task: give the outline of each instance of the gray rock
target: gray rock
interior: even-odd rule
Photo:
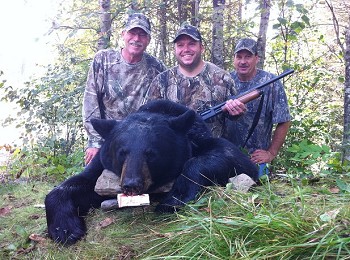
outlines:
[[[116,209],[119,207],[118,204],[118,203],[117,199],[109,199],[111,200],[106,200],[101,203],[101,209],[105,211]]]
[[[256,185],[256,182],[247,175],[245,174],[240,174],[240,175],[233,177],[229,179],[229,183],[232,183],[233,189],[239,191],[244,192],[244,193],[248,192],[251,187]]]
[[[121,187],[120,184],[120,177],[115,174],[109,170],[105,169],[100,176],[97,181],[94,189],[96,193],[102,196],[115,196],[120,193],[122,193]]]

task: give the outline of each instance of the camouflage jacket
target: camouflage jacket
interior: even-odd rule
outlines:
[[[161,61],[146,53],[144,53],[142,60],[135,64],[129,64],[121,57],[121,50],[109,49],[97,52],[91,64],[88,75],[87,82],[84,94],[83,107],[83,121],[88,137],[88,147],[100,147],[103,140],[100,136],[93,128],[90,122],[91,118],[99,118],[120,120],[130,113],[135,111],[144,103],[144,99],[150,84],[155,76],[166,69],[165,65]]]
[[[225,137],[240,147],[246,149],[250,153],[257,149],[263,149],[265,150],[269,148],[271,141],[273,124],[279,124],[277,123],[287,122],[291,120],[287,98],[287,97],[282,84],[279,80],[264,88],[263,101],[260,117],[258,122],[252,134],[248,140],[245,147],[243,147],[254,119],[255,115],[258,110],[259,104],[262,97],[260,97],[246,104],[248,111],[243,115],[238,117],[234,120],[228,122],[225,134]],[[268,72],[262,70],[258,70],[256,75],[250,82],[243,82],[239,80],[236,72],[231,72],[231,75],[235,82],[238,94],[248,90],[251,88],[268,80],[276,76]]]
[[[184,105],[194,110],[199,113],[205,111],[211,107],[227,100],[229,96],[235,94],[234,82],[229,73],[213,64],[209,62],[205,62],[204,68],[196,77],[186,77],[179,71],[179,67],[176,66],[158,75],[151,84],[148,96],[148,100],[157,99],[167,99]],[[217,116],[216,118],[212,119],[208,125],[211,129],[214,136],[220,136],[222,135],[226,118],[223,116]]]

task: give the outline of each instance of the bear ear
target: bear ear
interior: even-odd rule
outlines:
[[[196,116],[196,112],[192,110],[188,110],[188,111],[173,119],[169,120],[170,127],[175,130],[177,131],[184,132],[184,133],[188,132],[191,127],[193,126]]]
[[[108,137],[111,131],[118,123],[116,120],[98,119],[91,119],[91,123],[94,129],[105,139]]]

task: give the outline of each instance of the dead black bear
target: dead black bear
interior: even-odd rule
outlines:
[[[173,212],[175,208],[194,199],[204,186],[217,185],[225,185],[230,177],[244,172],[257,181],[257,167],[235,146],[226,140],[212,137],[210,132],[198,114],[181,105],[165,100],[158,100],[145,105],[136,112],[119,122],[112,120],[93,120],[92,124],[105,140],[98,154],[83,172],[68,179],[54,189],[47,195],[45,200],[48,234],[54,241],[68,245],[76,242],[84,236],[86,232],[84,217],[91,207],[99,208],[102,201],[111,198],[98,195],[94,190],[95,185],[104,168],[120,175],[122,191],[127,195],[150,194],[161,187],[172,183],[172,188],[157,206],[156,210],[162,212]]]

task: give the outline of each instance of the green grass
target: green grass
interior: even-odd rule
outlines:
[[[200,197],[197,203],[190,204],[175,215],[160,215],[153,213],[153,207],[120,209],[112,212],[92,211],[87,218],[88,234],[83,240],[70,247],[58,246],[47,238],[45,214],[44,208],[34,207],[43,203],[45,195],[55,184],[40,182],[33,182],[18,184],[2,184],[0,191],[0,209],[9,209],[8,213],[0,216],[0,259],[347,259],[350,254],[350,211],[349,207],[350,193],[331,189],[337,187],[335,178],[322,178],[312,185],[299,182],[292,179],[274,180],[256,188],[249,193],[243,194],[226,188],[214,187]],[[36,234],[46,239],[41,242],[34,242],[29,239],[29,234]],[[103,228],[99,223],[108,218],[113,219],[113,224]],[[342,181],[350,184],[350,178],[343,176]]]

